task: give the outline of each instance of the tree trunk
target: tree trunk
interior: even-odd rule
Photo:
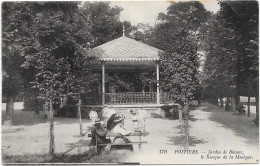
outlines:
[[[216,105],[218,105],[218,98],[214,96],[215,97],[212,97],[209,99],[211,104]]]
[[[248,100],[247,104],[248,110],[248,117],[250,117],[250,96],[248,96]]]
[[[223,108],[224,106],[224,102],[222,96],[220,99],[220,105],[221,103],[220,107]]]
[[[259,94],[257,94],[255,98],[256,102],[256,117],[255,122],[258,127],[259,125]]]
[[[80,135],[83,136],[83,131],[81,117],[81,99],[79,99],[78,108],[78,114],[80,126]]]
[[[227,101],[225,102],[230,103],[231,101],[230,97],[227,97]]]
[[[239,110],[238,109],[240,105],[240,97],[241,96],[237,95],[235,97],[235,110]]]
[[[13,113],[14,109],[14,96],[12,95],[8,95],[7,98],[6,110],[6,114],[5,119],[3,124],[5,125],[9,125],[9,126],[13,125],[12,120]]]
[[[54,154],[55,145],[54,140],[54,123],[53,114],[52,99],[50,101],[50,115],[49,113],[50,117],[50,138],[49,149],[49,153],[52,157]]]
[[[235,98],[233,96],[231,99],[231,111],[235,112],[236,111],[236,107],[235,104],[236,106],[235,102]]]

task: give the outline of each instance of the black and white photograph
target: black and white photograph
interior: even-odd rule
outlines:
[[[121,164],[142,165],[153,164],[158,165],[167,164],[172,165],[189,164],[259,164],[259,2],[254,0],[240,1],[210,0],[176,1],[1,1],[1,126],[1,164],[6,165],[78,165]]]

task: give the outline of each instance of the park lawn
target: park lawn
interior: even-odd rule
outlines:
[[[77,154],[71,155],[73,154],[65,155],[56,155],[52,157],[51,156],[47,154],[37,155],[33,154],[27,155],[12,155],[14,156],[6,155],[2,154],[2,159],[4,163],[120,163],[120,158],[127,152],[123,152],[111,151],[105,150],[102,154],[98,155],[95,150],[96,149],[92,149],[87,152],[81,153],[82,154]]]

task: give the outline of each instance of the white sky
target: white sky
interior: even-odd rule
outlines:
[[[130,21],[132,25],[137,25],[137,23],[149,23],[150,25],[154,25],[159,12],[167,13],[167,8],[170,4],[170,2],[168,1],[112,1],[111,4],[112,6],[116,5],[123,8],[124,9],[121,13],[120,18],[121,21]],[[212,0],[210,1],[205,1],[203,2],[204,6],[206,9],[215,13],[219,10],[219,6],[216,1]]]

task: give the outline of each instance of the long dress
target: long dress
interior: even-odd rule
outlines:
[[[118,123],[111,131],[113,133],[117,133],[121,135],[119,136],[118,136],[113,139],[113,143],[120,144],[122,145],[112,146],[111,147],[112,150],[115,149],[119,150],[120,149],[128,150],[133,151],[133,145],[131,144],[126,144],[132,142],[124,136],[128,135],[128,134],[132,133],[131,132],[126,130],[121,124],[122,123]],[[124,145],[125,144],[127,145]]]

